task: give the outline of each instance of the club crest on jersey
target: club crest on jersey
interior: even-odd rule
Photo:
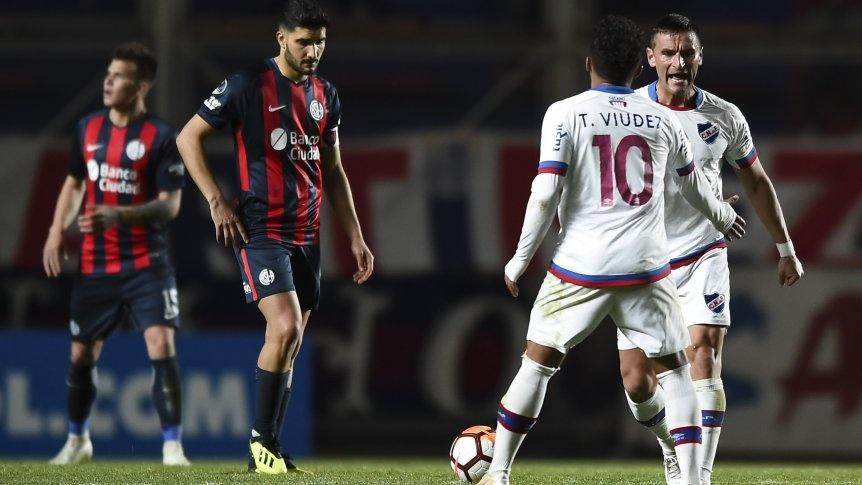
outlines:
[[[697,126],[700,137],[704,140],[705,143],[710,144],[714,143],[718,136],[720,132],[719,126],[714,124],[710,122],[704,123],[698,123]]]
[[[627,102],[626,102],[624,97],[610,96],[609,101],[612,106],[625,107],[627,106]]]
[[[126,155],[130,160],[134,161],[138,160],[143,157],[146,151],[146,147],[139,139],[134,139],[127,143],[125,151]]]
[[[225,91],[227,87],[227,81],[226,79],[222,81],[222,83],[217,86],[212,92],[213,95],[219,95]]]
[[[262,285],[267,286],[273,282],[275,278],[274,272],[270,269],[263,269],[259,274],[259,281]]]
[[[323,105],[317,99],[313,99],[309,106],[309,112],[315,121],[319,121],[323,118],[324,110]]]
[[[726,300],[723,294],[715,293],[711,294],[705,294],[704,297],[706,305],[711,311],[717,314],[721,313],[724,307]]]

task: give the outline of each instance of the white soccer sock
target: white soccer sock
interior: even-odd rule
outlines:
[[[702,413],[703,447],[703,455],[702,468],[711,473],[714,461],[726,409],[726,399],[721,378],[710,378],[693,381],[693,383]]]
[[[700,485],[700,466],[702,462],[701,437],[701,414],[696,395],[689,372],[690,365],[686,365],[658,374],[659,383],[665,392],[666,402],[666,421],[674,442],[674,446],[682,474],[683,482],[688,485]]]
[[[507,392],[501,400],[497,415],[497,424],[493,458],[488,472],[509,471],[516,453],[526,434],[534,424],[543,404],[548,381],[557,369],[541,365],[524,356],[522,360],[522,365],[513,380]]]
[[[674,454],[674,450],[673,441],[669,432],[665,415],[665,401],[664,392],[660,386],[656,386],[654,394],[645,401],[641,403],[637,403],[632,400],[628,393],[624,392],[631,411],[637,421],[655,434],[664,454],[665,455]]]

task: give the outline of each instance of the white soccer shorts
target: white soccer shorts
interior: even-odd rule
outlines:
[[[693,263],[673,270],[669,278],[676,285],[685,323],[689,326],[699,324],[717,325],[726,327],[730,325],[729,299],[730,295],[729,268],[727,260],[727,250],[723,248],[711,251]],[[629,350],[637,347],[618,330],[617,334],[619,350]]]
[[[611,316],[619,330],[640,348],[650,357],[657,357],[679,352],[689,345],[689,337],[673,282],[668,278],[646,285],[604,288],[589,288],[562,281],[548,272],[545,278],[531,312],[527,340],[555,349],[564,354],[591,334],[606,316]]]

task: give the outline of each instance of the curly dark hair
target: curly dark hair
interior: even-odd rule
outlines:
[[[650,41],[651,48],[655,46],[655,39],[657,34],[664,33],[668,34],[690,32],[694,33],[699,41],[701,37],[698,26],[689,18],[683,15],[676,13],[670,13],[661,18],[653,28]]]
[[[595,28],[590,48],[590,53],[593,67],[597,73],[610,82],[616,84],[629,84],[643,61],[645,41],[643,32],[633,21],[625,17],[614,15],[608,15],[600,20]]]
[[[280,26],[288,30],[292,30],[301,27],[311,29],[325,28],[329,26],[329,20],[327,15],[315,0],[287,0],[284,5],[281,18],[279,22]]]
[[[114,51],[111,59],[127,61],[134,63],[137,69],[137,76],[138,80],[151,81],[155,78],[157,67],[157,63],[156,59],[152,53],[144,44],[137,42],[130,42],[116,47]]]

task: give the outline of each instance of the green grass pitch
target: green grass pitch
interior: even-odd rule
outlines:
[[[225,484],[270,483],[311,484],[418,484],[423,485],[444,484],[455,485],[459,483],[453,476],[445,458],[436,460],[360,459],[320,459],[300,461],[299,465],[313,472],[313,476],[291,474],[286,476],[267,476],[244,473],[246,461],[195,461],[193,467],[180,469],[164,467],[156,461],[98,461],[91,464],[59,467],[32,460],[0,461],[0,483],[7,484]],[[664,484],[660,463],[637,461],[548,461],[520,460],[515,463],[512,479],[513,485],[552,484]],[[718,466],[713,477],[713,484],[862,484],[862,464],[774,463],[736,463],[724,462]]]

